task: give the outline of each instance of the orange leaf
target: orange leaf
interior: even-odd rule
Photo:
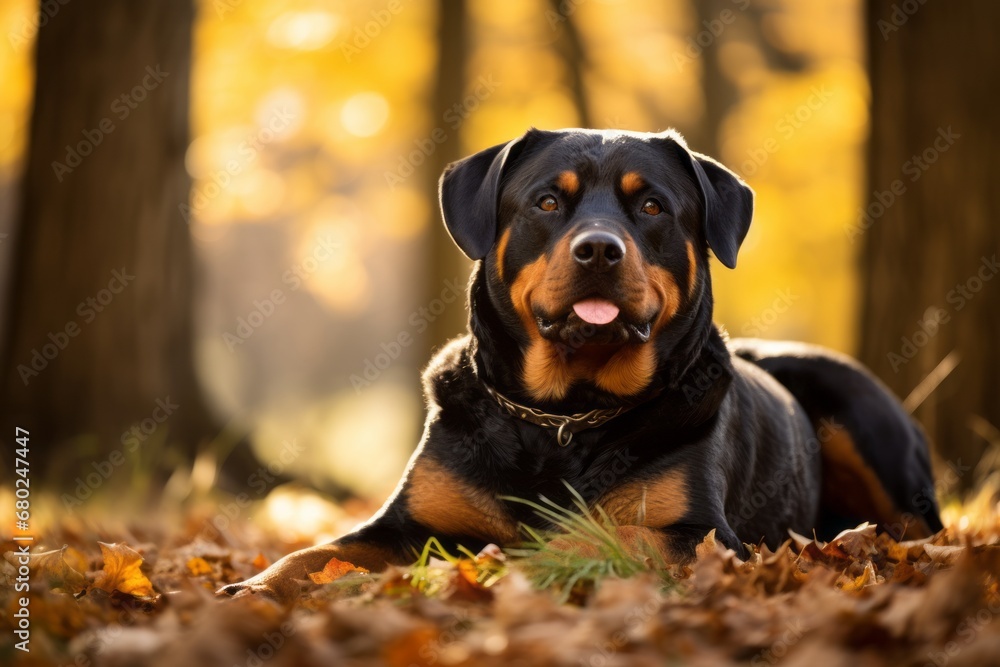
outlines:
[[[194,576],[198,576],[207,575],[212,573],[212,568],[210,564],[201,557],[192,557],[187,561],[186,566],[190,574]]]
[[[270,563],[266,557],[262,553],[258,553],[258,554],[251,563],[257,569],[262,571],[268,567]]]
[[[140,569],[143,559],[137,552],[123,544],[109,544],[98,542],[102,551],[104,562],[104,567],[97,579],[95,586],[111,594],[116,590],[126,594],[142,597],[149,597],[154,595],[152,584]]]
[[[356,566],[350,563],[331,558],[324,567],[321,572],[311,573],[308,576],[313,583],[320,584],[330,583],[352,572],[368,573],[368,570]]]

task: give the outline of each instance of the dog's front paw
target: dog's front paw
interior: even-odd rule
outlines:
[[[222,597],[231,597],[235,599],[255,597],[272,601],[282,604],[290,604],[296,601],[308,585],[307,581],[295,578],[281,568],[277,569],[273,566],[267,570],[246,580],[223,586],[216,591],[216,595]]]
[[[264,577],[268,572],[263,572],[258,575],[247,580],[225,585],[214,593],[220,597],[230,597],[236,599],[254,597],[282,604],[290,604],[296,600],[303,591],[305,582],[289,578],[282,578]]]
[[[334,544],[313,547],[290,554],[279,560],[262,572],[244,581],[226,585],[216,591],[217,595],[238,598],[257,596],[283,604],[291,604],[299,598],[302,592],[314,586],[309,579],[310,573],[320,572],[330,559],[342,554],[342,549]]]

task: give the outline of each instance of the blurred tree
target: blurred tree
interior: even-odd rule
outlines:
[[[439,0],[437,34],[438,58],[433,85],[432,114],[433,129],[449,127],[445,122],[450,108],[464,100],[466,82],[465,68],[469,55],[468,33],[469,29],[468,7],[466,0]],[[439,177],[448,164],[463,157],[463,147],[458,136],[458,129],[441,129],[454,135],[439,144],[426,165],[429,200],[436,203],[431,213],[435,224],[430,227],[429,279],[425,304],[439,297],[446,282],[458,279],[464,286],[470,272],[471,265],[452,241],[440,222],[437,206]],[[430,334],[426,339],[431,347],[436,347],[465,331],[467,314],[461,303],[454,303],[432,322]],[[419,357],[421,365],[428,359],[430,350]]]
[[[583,37],[576,16],[576,5],[562,0],[549,0],[550,11],[561,18],[559,39],[556,46],[564,62],[568,74],[570,91],[578,117],[578,126],[584,128],[594,128],[584,75],[589,65]]]
[[[188,97],[193,11],[192,0],[100,0],[96,2],[63,4],[38,30],[35,96],[9,307],[4,362],[6,373],[2,402],[8,435],[15,424],[30,430],[35,444],[31,465],[35,474],[65,481],[97,472],[106,478],[134,449],[145,462],[167,474],[176,464],[191,460],[197,442],[218,432],[206,410],[195,375],[192,353],[192,250],[189,230],[178,209],[189,197],[190,181],[183,164],[188,141]],[[157,451],[167,432],[178,447]]]
[[[872,89],[872,125],[869,155],[869,196],[850,235],[863,242],[861,282],[863,286],[861,357],[901,397],[913,393],[910,406],[925,398],[916,413],[941,456],[963,473],[957,483],[967,489],[975,481],[965,466],[975,465],[983,453],[990,427],[1000,426],[997,380],[1000,370],[1000,266],[996,265],[1000,246],[1000,202],[995,183],[1000,160],[1000,131],[995,118],[1000,76],[1000,46],[992,34],[1000,15],[999,4],[984,2],[946,4],[868,0],[867,21]],[[931,373],[954,351],[961,363],[935,388],[943,373]],[[941,368],[946,372],[954,356]]]

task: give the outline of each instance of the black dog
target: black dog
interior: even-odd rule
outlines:
[[[684,561],[712,528],[722,543],[745,556],[744,543],[780,544],[789,530],[828,537],[839,529],[871,520],[897,537],[925,535],[941,530],[925,440],[920,430],[883,386],[854,361],[812,346],[746,340],[726,342],[715,325],[707,249],[731,269],[752,218],[753,192],[736,176],[713,160],[689,151],[679,135],[578,130],[530,131],[519,139],[486,150],[450,166],[441,179],[441,205],[446,226],[458,246],[477,263],[469,289],[470,333],[443,348],[423,375],[430,407],[423,439],[393,497],[365,526],[333,543],[290,554],[251,580],[223,587],[223,593],[259,593],[290,600],[300,591],[301,580],[334,557],[374,570],[409,562],[429,537],[475,549],[491,542],[506,546],[519,541],[518,523],[546,527],[530,507],[502,498],[549,499],[568,507],[573,499],[567,485],[607,511],[625,543],[653,545],[671,562]]]

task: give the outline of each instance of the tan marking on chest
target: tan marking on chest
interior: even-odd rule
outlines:
[[[682,470],[673,468],[652,479],[629,482],[608,492],[598,502],[612,520],[621,525],[644,526],[654,528],[661,528],[669,526],[677,522],[687,513],[689,506],[689,499],[686,476]]]
[[[518,537],[518,527],[497,499],[487,492],[476,488],[460,479],[440,465],[430,460],[418,460],[409,474],[406,487],[407,497],[407,508],[414,519],[431,530],[437,536],[458,537],[467,536],[502,545],[514,543]]]

